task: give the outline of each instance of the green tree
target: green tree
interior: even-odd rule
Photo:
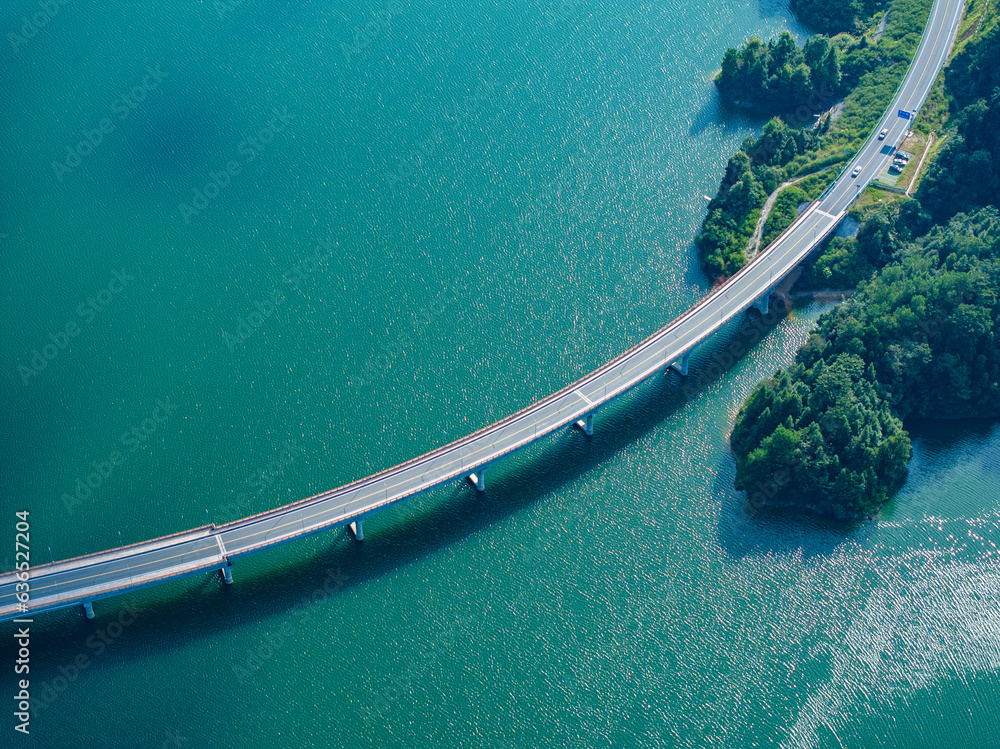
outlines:
[[[829,51],[832,47],[828,36],[821,34],[810,37],[805,43],[803,49],[803,55],[805,63],[812,69],[817,69],[825,59]]]
[[[801,55],[793,36],[787,31],[783,31],[780,35],[777,40],[769,43],[769,72],[772,76],[782,67],[786,65],[794,66],[797,62]]]
[[[885,5],[884,0],[792,0],[791,8],[806,24],[824,32],[833,34],[846,31],[850,32],[858,30],[859,21]]]
[[[992,93],[990,100],[980,99],[965,108],[957,117],[952,136],[936,160],[931,164],[918,192],[918,197],[937,222],[941,222],[961,211],[965,211],[988,205],[1000,205],[1000,140],[996,124],[1000,115],[1000,87]]]
[[[815,84],[823,90],[832,92],[840,90],[842,79],[842,75],[840,63],[840,54],[836,47],[831,47],[820,64],[813,68],[813,75]]]
[[[730,439],[737,466],[736,484],[761,502],[807,507],[839,517],[858,517],[871,514],[903,485],[912,449],[901,420],[909,418],[1000,416],[1000,211],[992,207],[970,214],[958,214],[946,224],[916,231],[909,225],[927,218],[915,200],[873,210],[857,239],[833,242],[857,261],[871,257],[890,258],[889,264],[860,284],[853,298],[821,317],[793,365],[757,387],[740,410]],[[783,469],[787,479],[773,479]],[[865,252],[849,247],[867,245]]]
[[[990,97],[996,88],[1000,87],[1000,25],[993,25],[980,38],[971,40],[960,55],[953,60],[946,69],[946,78],[948,89],[960,106],[964,107],[978,99]]]
[[[910,455],[909,439],[880,396],[872,377],[874,373],[858,355],[844,353],[815,363],[810,369],[800,364],[759,385],[738,414],[730,441],[737,463],[736,488],[746,490],[757,503],[801,505],[842,518],[859,517],[871,513],[902,485]]]
[[[740,58],[736,49],[730,47],[724,55],[722,63],[722,68],[719,75],[718,84],[720,88],[728,90],[734,90],[737,88],[740,75]]]

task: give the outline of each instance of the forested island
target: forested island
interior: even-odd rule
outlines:
[[[975,1],[967,11],[965,41],[944,76],[944,86],[922,120],[933,120],[945,143],[931,159],[914,198],[887,192],[860,202],[851,214],[861,222],[857,237],[834,239],[806,269],[804,283],[813,287],[858,288],[852,298],[822,316],[791,366],[757,386],[740,410],[730,439],[737,466],[735,483],[757,505],[798,507],[845,520],[872,516],[904,483],[912,449],[904,424],[909,419],[1000,417],[1000,211],[1000,140],[995,123],[1000,113],[1000,25],[992,7],[973,36]],[[771,120],[758,140],[748,140],[730,162],[715,207],[736,223],[794,167],[824,152],[824,138],[831,129]],[[706,270],[728,274],[747,261],[733,244],[730,252],[706,257]],[[698,241],[718,243],[720,222],[711,209]],[[892,9],[910,1],[894,0]],[[802,64],[812,69],[802,51]]]

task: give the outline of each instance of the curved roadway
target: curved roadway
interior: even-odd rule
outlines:
[[[878,129],[889,129],[884,141],[872,136],[850,165],[861,169],[856,178],[847,170],[821,200],[811,205],[778,239],[725,284],[661,330],[607,364],[556,393],[495,424],[417,458],[354,483],[264,513],[218,527],[212,525],[129,546],[32,568],[30,572],[30,599],[23,609],[16,599],[14,572],[0,575],[0,621],[100,599],[139,588],[227,566],[231,560],[311,534],[357,521],[387,506],[484,470],[490,463],[593,414],[600,407],[676,361],[749,306],[770,294],[774,286],[834,228],[863,187],[877,175],[911,123],[897,116],[898,109],[915,113],[922,105],[946,59],[963,9],[963,0],[935,0],[920,46],[904,81]]]

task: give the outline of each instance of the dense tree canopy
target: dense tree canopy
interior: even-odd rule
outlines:
[[[939,157],[931,166],[920,187],[919,197],[936,220],[944,220],[958,212],[982,206],[1000,204],[1000,128],[997,123],[1000,116],[1000,88],[993,90],[990,100],[980,99],[959,112],[951,137]]]
[[[859,287],[859,294],[821,319],[816,332],[800,353],[800,360],[810,367],[814,361],[844,352],[855,353],[874,366],[878,382],[883,386],[890,405],[901,418],[966,417],[1000,415],[1000,357],[996,340],[1000,322],[1000,214],[992,207],[971,215],[959,214],[945,226],[938,226],[900,252],[899,260]]]
[[[1000,130],[997,126],[997,119],[1000,114],[1000,24],[986,31],[981,38],[972,40],[947,68],[946,79],[948,90],[958,111],[947,133],[948,141],[939,157],[930,167],[920,187],[919,198],[936,220],[943,221],[961,211],[968,211],[981,206],[1000,205]]]
[[[905,244],[926,233],[931,225],[931,218],[916,199],[901,199],[888,204],[879,203],[866,209],[863,221],[855,237],[837,237],[832,240],[808,271],[807,285],[813,288],[849,289],[870,278],[876,270],[889,263]]]
[[[1000,355],[997,338],[1000,327],[1000,215],[994,207],[954,217],[946,226],[938,226],[911,242],[913,220],[927,220],[913,207],[875,212],[857,239],[897,259],[863,284],[852,299],[822,317],[793,367],[758,386],[739,413],[731,440],[737,463],[736,484],[764,503],[805,506],[839,517],[859,517],[871,513],[903,484],[911,447],[899,419],[1000,416]]]
[[[745,490],[758,502],[807,506],[840,517],[861,517],[879,506],[902,485],[911,451],[909,437],[880,394],[872,371],[857,354],[844,353],[825,359],[819,358],[811,368],[798,364],[757,387],[738,416],[731,440],[738,464],[736,487]]]
[[[730,160],[716,197],[709,203],[707,216],[695,241],[704,267],[711,276],[729,276],[745,264],[745,246],[753,231],[757,216],[767,196],[778,187],[783,177],[782,167],[810,147],[817,136],[814,132],[791,128],[780,119],[774,118],[766,124],[760,137],[745,139],[740,150]]]
[[[839,90],[841,80],[840,51],[825,37],[812,37],[801,50],[789,32],[785,31],[778,38],[766,44],[754,36],[738,50],[731,48],[726,51],[716,83],[722,95],[731,100],[773,111],[791,108],[805,101],[814,89],[832,92]]]
[[[995,89],[1000,86],[1000,25],[995,25],[977,39],[972,39],[961,53],[953,59],[946,70],[946,80],[949,91],[955,99],[957,107],[964,107],[978,99],[990,97]]]
[[[885,5],[884,0],[792,0],[791,8],[807,25],[826,33],[832,33],[856,31],[860,20],[869,16]]]

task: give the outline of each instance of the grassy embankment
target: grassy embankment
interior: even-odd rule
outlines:
[[[949,142],[949,132],[946,127],[951,113],[956,107],[954,97],[949,94],[945,84],[946,68],[939,75],[932,90],[913,127],[914,137],[901,143],[901,149],[912,154],[911,161],[903,171],[896,186],[913,196],[917,191],[927,169]],[[969,0],[956,37],[956,41],[949,58],[949,63],[964,52],[969,45],[989,35],[1000,23],[1000,1],[992,0]],[[905,195],[880,189],[876,184],[865,191],[853,205],[849,215],[860,223],[879,205],[889,205],[906,199]],[[924,153],[929,141],[930,149]]]
[[[865,38],[878,52],[881,64],[861,77],[857,87],[843,99],[841,113],[817,148],[796,158],[786,168],[790,177],[811,173],[835,164],[846,164],[869,137],[899,86],[918,45],[932,5],[932,0],[893,0],[888,10],[888,19],[882,36],[876,44],[870,39],[878,25],[879,13],[868,23]],[[843,52],[858,44],[859,39],[843,33],[832,40]],[[936,88],[937,101],[932,94],[925,108],[939,112],[944,99]],[[836,176],[830,175],[818,192],[806,192],[804,198],[815,199]],[[794,219],[794,213],[789,217],[786,213],[784,225],[776,221],[774,237]],[[920,132],[927,133],[930,129],[925,116]]]

